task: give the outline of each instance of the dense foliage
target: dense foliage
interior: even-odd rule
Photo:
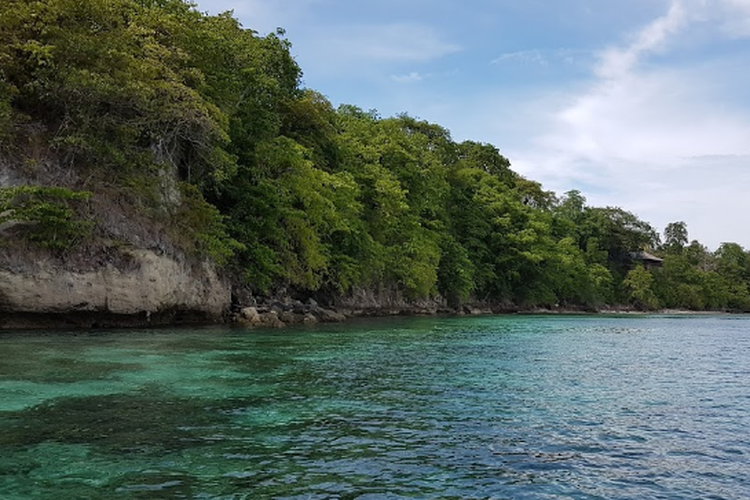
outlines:
[[[91,192],[75,192],[62,187],[42,187],[20,186],[12,188],[0,188],[0,227],[5,226],[5,231],[12,231],[45,248],[56,250],[66,250],[89,234],[92,223],[86,220],[79,205],[90,198]]]
[[[104,195],[116,188],[138,210],[155,218],[166,217],[172,239],[184,249],[213,258],[260,293],[280,288],[335,296],[356,289],[396,289],[409,299],[441,296],[454,306],[471,299],[530,306],[629,304],[643,308],[750,309],[750,255],[736,244],[724,244],[715,254],[688,239],[684,222],[669,224],[663,243],[650,225],[624,209],[591,207],[577,190],[559,197],[511,170],[509,161],[491,144],[454,141],[446,129],[405,115],[388,118],[348,105],[335,110],[323,95],[300,86],[301,74],[282,31],[262,37],[240,25],[230,14],[207,16],[182,0],[4,0],[0,5],[0,141],[3,155],[16,163],[35,162],[39,142],[53,153],[59,166],[77,172],[72,186],[4,189],[0,221],[37,220],[31,239],[49,247],[66,248],[87,235],[88,225],[75,217],[69,203]],[[645,269],[632,256],[643,249],[665,258],[662,268]]]

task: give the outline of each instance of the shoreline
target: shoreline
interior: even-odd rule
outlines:
[[[204,326],[222,326],[255,329],[279,329],[308,325],[342,323],[360,319],[486,316],[598,316],[718,316],[747,314],[733,311],[696,311],[681,309],[663,309],[652,311],[644,311],[626,307],[608,307],[592,309],[560,307],[554,308],[464,305],[458,308],[439,307],[435,308],[411,307],[353,308],[349,307],[321,306],[311,300],[304,304],[298,301],[280,302],[244,307],[234,307],[233,311],[221,318],[212,318],[186,311],[169,310],[156,313],[145,312],[128,315],[99,312],[72,311],[47,313],[0,312],[0,331],[49,330],[94,330]]]

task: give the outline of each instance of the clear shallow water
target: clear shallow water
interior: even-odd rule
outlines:
[[[217,329],[58,333],[30,332],[0,334],[0,499],[156,498],[227,499],[354,499],[443,498],[466,499],[750,499],[750,317],[482,317],[385,320],[334,327],[270,332]]]

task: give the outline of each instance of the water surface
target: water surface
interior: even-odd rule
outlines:
[[[222,328],[182,330],[3,333],[0,337],[0,495],[1,499],[162,498],[219,499],[369,499],[432,498],[475,499],[748,499],[750,491],[750,319],[743,317],[507,317],[384,320],[280,331],[250,331]]]

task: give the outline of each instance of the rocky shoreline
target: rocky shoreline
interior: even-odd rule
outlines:
[[[347,300],[346,305],[330,305],[322,306],[310,297],[304,302],[298,300],[288,299],[256,303],[251,306],[235,306],[229,317],[229,322],[250,328],[282,328],[292,325],[312,325],[320,323],[339,323],[351,318],[404,316],[416,317],[423,316],[449,316],[519,314],[593,314],[601,312],[614,312],[577,308],[556,308],[552,309],[530,308],[520,308],[511,304],[467,304],[457,307],[449,307],[439,301],[421,301],[415,304],[406,303],[383,305],[375,305],[368,303],[359,307]]]
[[[294,324],[313,324],[320,323],[341,322],[346,320],[347,316],[334,310],[321,307],[314,299],[309,299],[304,303],[298,300],[286,302],[275,301],[270,304],[254,306],[242,307],[231,317],[231,321],[250,327],[263,327],[280,328]]]
[[[217,277],[212,269],[201,266],[189,266],[183,261],[148,254],[138,255],[138,264],[129,269],[119,269],[111,265],[84,271],[75,271],[43,266],[14,273],[0,270],[0,330],[133,328],[217,324],[232,324],[246,328],[283,328],[288,326],[343,322],[351,318],[400,316],[446,316],[520,314],[725,314],[726,311],[705,312],[672,310],[645,312],[629,307],[611,307],[591,308],[562,306],[544,307],[525,307],[506,302],[476,302],[450,308],[441,298],[408,301],[395,289],[355,290],[344,296],[322,297],[320,302],[311,297],[301,297],[304,301],[292,298],[293,294],[283,290],[272,297],[258,297]]]
[[[595,310],[585,310],[569,308],[520,308],[467,305],[456,308],[443,307],[432,309],[419,308],[367,308],[353,309],[330,306],[322,307],[312,300],[303,302],[293,300],[286,302],[275,301],[271,303],[242,307],[220,319],[193,311],[167,310],[158,313],[118,314],[84,311],[76,311],[49,313],[0,313],[0,330],[32,330],[39,329],[60,330],[136,328],[149,328],[175,326],[183,327],[193,325],[234,325],[241,328],[254,329],[268,328],[281,329],[294,326],[339,323],[358,318],[450,316],[523,315],[585,315],[589,314],[630,315],[716,315],[735,314],[728,311],[704,311],[672,310],[640,311],[630,308],[607,308]]]
[[[236,306],[228,321],[247,328],[282,328],[294,325],[314,325],[320,323],[339,323],[354,318],[405,316],[409,317],[432,316],[468,316],[491,315],[583,315],[587,314],[638,315],[656,314],[661,315],[717,315],[730,314],[730,311],[698,311],[667,309],[652,311],[644,311],[629,307],[615,307],[611,306],[594,309],[577,307],[556,307],[550,308],[530,307],[526,308],[508,304],[468,304],[453,308],[435,302],[431,308],[422,304],[397,307],[352,307],[322,306],[312,298],[304,302],[297,300],[277,300],[244,307]]]

